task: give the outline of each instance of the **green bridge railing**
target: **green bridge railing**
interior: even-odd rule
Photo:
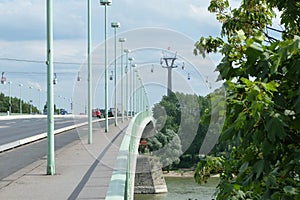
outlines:
[[[136,163],[138,152],[139,142],[142,135],[144,129],[149,122],[152,121],[152,116],[150,111],[146,111],[136,114],[132,119],[127,129],[122,142],[120,146],[119,153],[116,161],[106,197],[106,200],[134,200],[134,184]]]

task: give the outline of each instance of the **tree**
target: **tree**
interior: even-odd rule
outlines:
[[[174,167],[192,167],[196,165],[199,160],[198,156],[200,148],[207,131],[207,125],[202,125],[200,122],[200,117],[204,112],[204,110],[208,108],[209,104],[208,97],[200,97],[195,95],[189,94],[177,93],[172,93],[168,96],[164,96],[160,102],[154,106],[153,111],[153,115],[156,120],[156,126],[158,133],[153,137],[147,139],[150,151],[154,151],[164,147],[173,137],[173,132],[177,134],[180,140],[181,144],[181,150],[183,154],[179,156],[181,161],[177,164],[173,164]]]
[[[3,93],[0,93],[0,112],[7,112],[9,109],[9,97],[4,95]],[[20,99],[15,97],[11,97],[11,105],[12,113],[19,113],[20,111]],[[23,114],[24,113],[30,113],[30,103],[23,102],[22,105]],[[40,112],[37,107],[33,106],[32,109],[33,113],[38,113]]]
[[[162,165],[169,171],[172,167],[173,163],[175,164],[179,162],[181,160],[179,159],[182,154],[182,148],[181,141],[178,135],[173,131],[167,128],[166,133],[159,132],[154,138],[148,139],[148,146],[150,151],[153,151],[153,155],[158,156]]]
[[[300,84],[300,36],[300,26],[299,22],[300,4],[297,0],[286,1],[272,0],[242,0],[240,7],[231,10],[227,0],[212,0],[208,9],[211,12],[216,13],[217,18],[222,24],[221,37],[213,38],[214,37],[202,38],[195,44],[194,53],[205,56],[205,53],[218,52],[222,54],[223,58],[217,68],[220,74],[219,79],[223,81],[227,91],[227,105],[225,125],[219,143],[235,144],[221,162],[225,171],[221,175],[221,179],[218,189],[217,199],[300,199],[300,149]],[[277,30],[271,27],[276,7],[281,13],[281,24],[285,26],[285,30]],[[270,29],[281,33],[281,39],[269,34]]]
[[[161,128],[162,132],[166,132],[167,129],[174,130],[172,131],[177,132],[178,130],[181,118],[181,114],[180,105],[177,96],[180,94],[171,92],[169,96],[163,96],[162,100],[157,104],[153,107],[153,117],[158,120],[159,124],[163,126]]]

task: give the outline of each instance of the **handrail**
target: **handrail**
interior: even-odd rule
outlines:
[[[138,153],[139,140],[140,140],[143,131],[147,124],[152,120],[151,116],[151,112],[147,111],[136,114],[134,117],[133,117],[127,129],[119,150],[119,152],[114,168],[109,186],[106,197],[106,200],[133,200],[134,196],[134,182],[135,174],[136,160]]]

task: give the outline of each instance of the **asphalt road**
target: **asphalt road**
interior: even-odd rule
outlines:
[[[47,139],[43,139],[38,141],[25,145],[19,147],[5,152],[0,153],[0,180],[10,175],[19,170],[36,161],[41,159],[45,159],[47,154]],[[75,129],[59,134],[55,135],[55,150],[58,150],[65,146],[75,141],[80,139],[83,135],[79,136],[79,131],[82,135],[82,133],[87,134],[87,125],[79,128]],[[103,127],[105,122],[101,122],[97,122],[93,123],[93,127]],[[110,119],[110,123],[114,122]],[[79,129],[84,130],[86,131],[80,131]],[[57,120],[57,122],[62,122],[59,120]],[[73,122],[68,122],[71,123]]]
[[[39,117],[41,118],[30,118],[12,119],[0,120],[0,145],[6,144],[12,142],[32,136],[43,133],[47,132],[47,118],[43,117]],[[54,121],[55,125],[54,124],[55,129],[59,129],[65,127],[80,123],[87,121],[87,118],[82,117],[80,118],[76,118],[76,119],[71,116],[67,116],[63,117],[56,117]]]

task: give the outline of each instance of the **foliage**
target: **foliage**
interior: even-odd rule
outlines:
[[[160,102],[154,106],[153,111],[153,115],[156,120],[156,126],[158,133],[153,137],[147,139],[150,151],[154,151],[158,150],[162,148],[170,141],[173,136],[170,131],[174,132],[179,137],[181,144],[181,151],[183,151],[183,155],[177,155],[181,162],[173,163],[172,167],[177,168],[183,167],[188,168],[193,167],[199,160],[198,156],[201,145],[207,131],[207,125],[203,125],[200,121],[200,115],[204,114],[205,110],[209,105],[209,101],[207,97],[199,97],[195,95],[179,93],[176,93],[172,93],[168,96],[164,96]]]
[[[223,80],[227,90],[227,108],[225,125],[219,143],[233,144],[231,150],[222,162],[224,170],[218,189],[217,199],[300,199],[300,144],[300,84],[300,52],[299,21],[300,5],[298,0],[287,1],[269,0],[243,0],[240,7],[231,10],[227,0],[212,0],[208,10],[215,13],[218,20],[222,23],[221,38],[202,38],[195,45],[194,54],[203,54],[213,52],[221,52],[223,58],[217,68],[220,74],[219,80]],[[282,11],[280,18],[285,30],[277,32],[282,33],[282,39],[277,39],[269,34],[268,30],[275,30],[269,26],[276,13],[272,11],[276,8]]]
[[[154,155],[158,156],[160,159],[161,164],[167,168],[168,171],[171,168],[173,163],[175,164],[179,162],[179,158],[182,154],[182,148],[181,141],[179,137],[173,130],[167,129],[165,133],[159,132],[152,138],[148,138],[148,145],[149,151],[154,152]]]
[[[194,173],[194,178],[199,184],[204,183],[206,183],[209,177],[213,174],[219,174],[224,172],[224,169],[222,163],[224,162],[224,158],[220,157],[207,156],[203,158],[198,162],[196,169]]]
[[[153,111],[153,117],[158,120],[158,126],[159,124],[163,127],[158,127],[159,130],[160,128],[162,132],[166,132],[167,129],[173,130],[174,132],[178,132],[179,125],[181,120],[181,116],[180,105],[175,93],[171,92],[169,96],[163,96],[162,100],[157,104],[154,106]]]
[[[9,109],[9,97],[4,95],[3,93],[0,93],[0,112],[4,112],[6,113]],[[12,113],[20,113],[20,99],[15,97],[11,97],[11,108]],[[22,113],[30,113],[30,104],[22,100]],[[39,113],[38,107],[32,106],[32,112],[35,113]]]

